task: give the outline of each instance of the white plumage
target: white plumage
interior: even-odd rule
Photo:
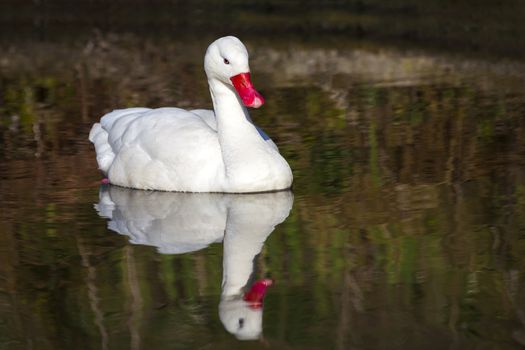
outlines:
[[[117,110],[107,114],[91,128],[89,140],[94,143],[99,167],[108,178],[111,184],[132,188],[192,192],[261,192],[291,188],[292,176],[290,168],[271,139],[253,124],[245,106],[258,107],[264,102],[249,80],[248,54],[243,44],[236,37],[225,37],[217,40],[209,46],[205,58],[205,68],[215,111],[198,109],[188,111],[177,108],[133,108]]]

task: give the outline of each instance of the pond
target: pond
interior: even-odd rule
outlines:
[[[95,4],[68,17],[44,1],[42,11],[31,8],[0,18],[0,26],[37,19],[14,36],[0,35],[0,272],[0,349],[414,349],[471,348],[520,349],[525,343],[525,64],[508,37],[499,41],[495,36],[505,32],[523,35],[521,23],[512,28],[513,12],[505,7],[497,16],[509,17],[510,28],[486,20],[491,33],[453,30],[442,42],[424,42],[438,36],[436,28],[449,13],[426,25],[423,15],[411,1],[405,1],[415,12],[403,13],[405,7],[382,8],[374,1],[330,8],[310,6],[295,14],[289,5],[280,16],[273,1],[243,11],[238,3],[226,29],[242,38],[250,51],[253,83],[266,98],[266,105],[250,114],[274,141],[294,171],[293,191],[247,195],[168,193],[101,186],[93,147],[87,138],[91,125],[112,109],[132,106],[206,108],[212,107],[202,62],[207,44],[224,33],[217,15],[209,25],[175,16],[172,31],[157,32],[172,23],[167,17],[156,23],[147,15],[134,30],[132,20],[117,22],[120,8],[91,22],[85,20]],[[416,16],[402,27],[379,31],[376,20],[395,14],[392,20]],[[252,302],[247,295],[263,282],[268,284],[263,302]],[[250,20],[268,31],[245,29]],[[465,18],[467,9],[460,8],[450,18]],[[210,11],[192,7],[192,15]],[[326,22],[316,20],[316,10]]]

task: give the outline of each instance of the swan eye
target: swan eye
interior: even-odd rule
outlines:
[[[229,60],[225,58],[224,59],[224,63],[228,65],[229,64],[230,64]]]

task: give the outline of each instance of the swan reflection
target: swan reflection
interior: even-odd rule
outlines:
[[[148,245],[157,247],[158,252],[164,254],[179,254],[197,251],[213,243],[223,242],[223,274],[221,300],[219,306],[219,316],[226,330],[240,339],[256,339],[262,334],[262,301],[266,289],[272,282],[267,279],[260,280],[250,285],[250,278],[254,270],[254,259],[261,251],[265,241],[277,225],[287,219],[293,203],[293,194],[289,191],[255,194],[220,194],[155,192],[128,189],[112,186],[102,186],[99,195],[99,203],[95,205],[99,215],[109,219],[108,228],[121,234],[129,236],[131,243]]]

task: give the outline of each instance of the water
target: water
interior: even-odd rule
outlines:
[[[448,33],[449,43],[487,42],[484,55],[470,46],[422,43],[402,35],[392,39],[365,26],[357,34],[349,29],[334,30],[341,22],[336,8],[327,31],[321,26],[303,31],[291,21],[285,35],[278,29],[283,19],[266,9],[261,18],[243,17],[230,23],[230,29],[244,28],[248,18],[272,28],[268,34],[248,30],[243,37],[252,55],[252,80],[268,102],[251,116],[273,139],[295,172],[293,192],[244,196],[142,192],[102,186],[93,148],[86,137],[92,124],[113,108],[137,106],[211,107],[202,64],[203,51],[212,39],[222,34],[216,27],[200,37],[188,30],[179,36],[158,33],[155,29],[134,31],[120,23],[116,30],[91,31],[89,23],[58,35],[58,28],[71,22],[42,18],[12,38],[1,36],[0,80],[0,347],[7,349],[171,349],[417,349],[468,348],[517,349],[525,345],[525,118],[525,62],[513,57],[520,49],[494,39],[494,33],[509,32],[503,23],[489,34]],[[264,278],[273,279],[262,308],[251,307],[228,291]],[[357,18],[360,24],[389,12],[376,11],[373,3]],[[431,37],[439,30],[418,19],[410,25],[423,26],[419,35]],[[189,26],[206,32],[198,22]]]

